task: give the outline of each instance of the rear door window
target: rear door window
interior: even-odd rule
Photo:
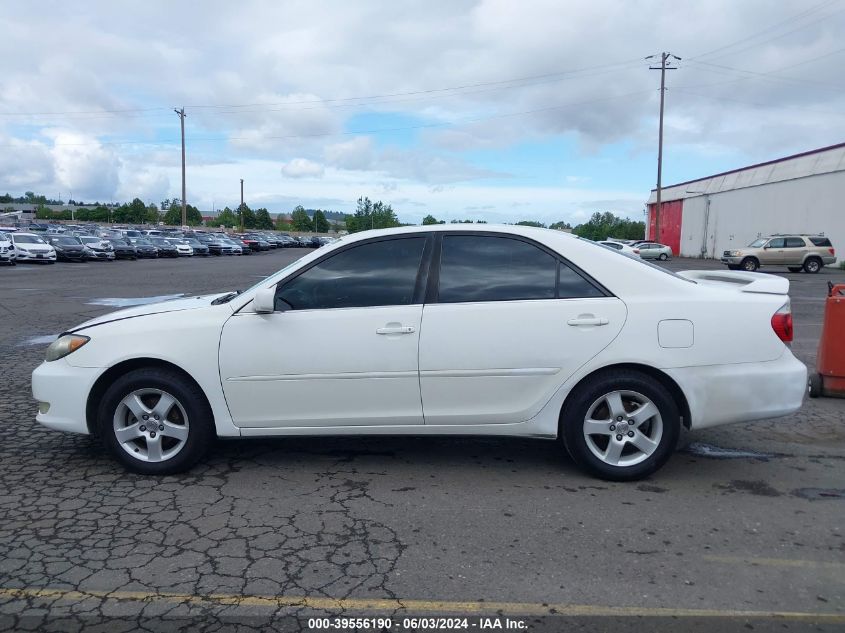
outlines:
[[[785,239],[785,248],[802,248],[806,246],[804,240],[799,237],[790,237]]]
[[[447,235],[443,237],[439,274],[438,302],[445,303],[505,301],[606,296],[603,292],[574,270],[549,253],[528,242],[506,237],[471,235]]]

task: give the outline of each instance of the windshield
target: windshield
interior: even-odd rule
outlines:
[[[17,235],[13,238],[16,243],[31,244],[45,244],[44,240],[38,236],[30,235]]]
[[[100,240],[96,238],[92,237],[80,237],[79,239],[85,244],[96,244],[100,242]]]
[[[112,244],[116,245],[125,246],[127,245],[127,242],[121,239],[115,238],[113,238],[109,240]]]
[[[80,241],[76,238],[72,237],[60,237],[51,239],[51,242],[55,244],[66,245],[79,245]]]
[[[768,240],[769,239],[763,238],[758,238],[748,245],[749,247],[756,248],[760,248],[766,244]]]
[[[152,245],[150,241],[144,238],[139,238],[135,240],[134,239],[134,243],[138,245],[147,246],[152,246]]]

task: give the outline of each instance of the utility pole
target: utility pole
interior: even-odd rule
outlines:
[[[181,197],[182,215],[182,226],[187,226],[186,207],[186,185],[185,162],[185,122],[184,122],[186,115],[183,107],[179,109],[174,109],[174,112],[180,117],[181,131],[182,168],[182,193]]]
[[[239,209],[240,223],[240,229],[242,233],[244,229],[243,215],[244,207],[243,185],[244,181],[241,177],[240,182],[240,196],[241,200]]]
[[[660,66],[650,66],[649,69],[661,71],[660,88],[659,126],[658,143],[657,179],[656,188],[655,223],[655,235],[650,236],[651,241],[660,242],[660,220],[662,200],[661,201],[662,175],[663,133],[664,105],[665,97],[665,76],[666,70],[673,70],[678,68],[670,65],[672,63],[670,58],[681,62],[681,58],[674,55],[669,52],[662,52],[660,55]],[[650,55],[644,59],[653,59],[657,55]]]

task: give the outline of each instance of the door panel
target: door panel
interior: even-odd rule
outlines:
[[[423,424],[417,358],[422,305],[393,306],[276,312],[271,314],[241,313],[227,320],[221,336],[219,357],[222,387],[235,424],[244,427],[323,426],[398,424]]]
[[[426,425],[513,423],[524,421],[535,415],[564,381],[611,342],[623,327],[627,312],[623,301],[613,297],[441,304],[425,305],[420,336],[420,384]]]

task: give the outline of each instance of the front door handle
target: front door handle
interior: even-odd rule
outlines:
[[[388,327],[377,328],[376,333],[380,335],[403,334],[410,334],[416,331],[413,326],[386,326]]]
[[[597,317],[590,315],[582,315],[578,317],[568,320],[567,324],[571,326],[603,326],[609,324],[609,319],[602,317]]]

